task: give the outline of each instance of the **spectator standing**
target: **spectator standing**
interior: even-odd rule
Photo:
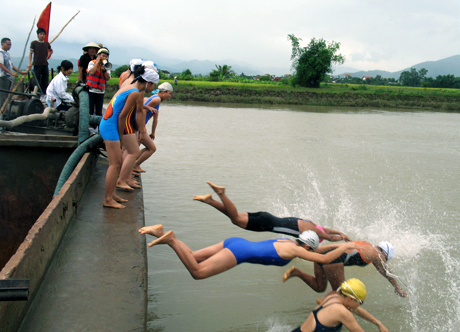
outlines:
[[[38,28],[37,31],[38,40],[32,41],[30,48],[28,69],[32,68],[32,57],[33,59],[34,73],[36,85],[40,86],[42,92],[45,93],[45,92],[49,83],[48,58],[49,59],[53,52],[53,51],[49,42],[45,41],[46,34],[46,30],[42,28]]]
[[[98,50],[96,59],[89,62],[87,72],[88,73],[87,78],[86,84],[90,87],[89,89],[90,115],[94,114],[94,109],[96,115],[102,116],[103,103],[104,99],[104,95],[106,87],[106,82],[111,79],[110,70],[106,68],[105,63],[107,63],[109,54],[109,50],[103,47]]]
[[[78,80],[82,82],[86,83],[87,71],[89,62],[96,59],[96,55],[98,50],[100,49],[99,45],[93,42],[92,41],[81,49],[85,52],[84,53],[80,58],[78,62]]]
[[[0,62],[0,89],[11,90],[12,85],[14,81],[18,74],[13,72],[14,71],[18,72],[21,74],[25,74],[25,72],[21,71],[13,65],[10,55],[8,52],[12,44],[10,39],[5,37],[1,39]],[[0,108],[2,107],[9,93],[7,92],[0,91]]]

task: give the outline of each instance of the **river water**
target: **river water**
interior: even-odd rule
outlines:
[[[311,219],[318,224],[342,231],[354,239],[375,243],[386,239],[395,245],[397,255],[388,265],[408,294],[407,299],[397,296],[389,282],[371,266],[346,268],[345,278],[357,277],[366,284],[368,292],[364,307],[393,331],[458,331],[460,324],[460,258],[458,246],[460,215],[459,193],[460,173],[460,114],[401,111],[363,110],[304,106],[300,107],[263,107],[210,104],[164,104],[161,108],[156,137],[157,152],[143,166],[148,172],[142,176],[147,226],[162,223],[166,230],[174,230],[177,236],[194,250],[237,236],[254,241],[280,237],[276,234],[248,232],[235,226],[223,215],[209,206],[192,200],[193,195],[212,193],[205,181],[210,181],[227,188],[227,193],[240,211],[267,211],[279,216],[293,216]],[[297,277],[282,283],[282,274],[292,265],[313,273],[312,263],[295,259],[286,267],[265,266],[242,264],[222,274],[204,280],[194,281],[169,245],[160,245],[148,249],[149,286],[148,331],[289,331],[301,324],[316,305],[315,298],[320,297]],[[357,317],[364,330],[377,331],[377,327]]]

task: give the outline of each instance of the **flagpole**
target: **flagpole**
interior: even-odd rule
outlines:
[[[50,44],[55,40],[56,40],[70,22],[78,15],[80,11],[78,11],[64,26],[56,36],[49,42]],[[9,100],[10,100],[11,94],[11,92],[8,97],[5,101],[0,110],[0,115],[3,114],[4,111]],[[10,91],[12,92],[16,91],[17,87],[21,84],[25,77],[25,73],[16,84],[12,90]],[[26,75],[29,71],[29,70],[28,68],[26,71]],[[35,23],[35,17],[34,19],[34,25]],[[29,34],[29,39],[30,37],[30,35],[31,31]],[[33,28],[33,24],[32,27],[31,32]],[[24,50],[24,55],[25,53],[25,48]],[[26,46],[27,48],[27,44],[26,42]],[[22,64],[22,59],[21,62]]]
[[[64,26],[60,31],[50,42],[50,44],[59,36],[70,22],[78,15],[80,11],[78,11]]]

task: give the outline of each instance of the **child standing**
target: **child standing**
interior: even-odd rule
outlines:
[[[42,92],[45,93],[49,83],[48,58],[52,55],[53,51],[51,47],[50,43],[44,40],[46,36],[46,30],[42,28],[38,28],[37,31],[38,40],[32,41],[30,48],[28,69],[32,68],[32,58],[33,56],[34,75],[36,84],[40,87]]]

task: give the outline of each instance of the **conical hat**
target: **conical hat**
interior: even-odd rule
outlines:
[[[93,42],[88,43],[86,46],[85,45],[82,49],[84,50],[88,48],[92,48],[91,47],[99,49],[100,47],[100,46]]]

